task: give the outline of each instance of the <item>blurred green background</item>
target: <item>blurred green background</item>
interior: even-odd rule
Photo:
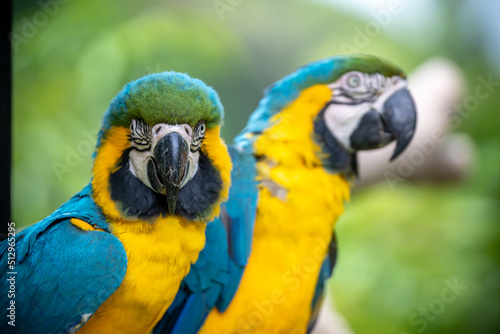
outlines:
[[[389,58],[409,72],[426,59],[438,55],[450,58],[462,68],[472,89],[476,86],[478,75],[500,77],[500,27],[496,16],[500,11],[499,3],[487,0],[469,1],[383,1],[231,0],[209,1],[105,1],[53,0],[45,2],[19,0],[14,2],[14,98],[13,217],[18,226],[27,226],[45,217],[89,182],[92,150],[100,120],[110,101],[125,83],[152,72],[171,70],[186,72],[205,81],[219,92],[226,111],[223,137],[229,142],[243,127],[259,100],[265,87],[305,63],[337,54],[360,51]],[[382,183],[354,193],[338,226],[340,256],[331,285],[336,307],[356,333],[497,333],[500,328],[500,175],[498,166],[500,161],[500,94],[496,92],[466,119],[458,130],[470,134],[477,145],[477,163],[472,175],[460,184],[398,184],[394,192]],[[398,9],[366,43],[356,43],[356,36],[386,8]],[[442,292],[451,284],[458,284],[460,288],[453,301],[443,302]]]

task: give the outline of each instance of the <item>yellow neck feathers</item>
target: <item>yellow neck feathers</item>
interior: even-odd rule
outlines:
[[[215,168],[219,171],[221,179],[223,183],[223,188],[220,194],[219,201],[215,204],[214,209],[211,215],[206,221],[211,221],[220,214],[220,204],[227,200],[229,191],[231,174],[232,165],[228,150],[224,142],[220,137],[220,127],[218,126],[212,129],[208,129],[205,134],[201,147],[202,152],[208,156]]]
[[[261,182],[259,209],[270,213],[258,216],[263,218],[287,215],[286,212],[294,212],[290,219],[280,224],[276,222],[262,222],[256,226],[256,234],[262,230],[274,233],[282,233],[286,231],[293,234],[312,233],[316,234],[331,233],[334,223],[343,210],[343,202],[349,198],[349,184],[342,175],[330,173],[323,168],[320,158],[322,154],[321,149],[314,141],[313,137],[314,129],[314,121],[319,112],[331,98],[331,91],[326,85],[316,85],[303,91],[299,98],[272,119],[273,125],[263,133],[255,143],[255,154],[266,157],[257,164],[258,177]],[[322,218],[318,221],[311,221],[308,217],[313,218],[318,216]]]
[[[321,150],[313,140],[313,135],[314,121],[320,111],[331,98],[332,92],[327,86],[321,85],[317,85],[304,90],[302,93],[291,105],[284,109],[278,114],[272,117],[271,122],[274,125],[264,131],[254,145],[255,155],[268,157],[280,165],[295,167],[302,165],[308,168],[321,165],[321,161],[317,158],[321,154]]]

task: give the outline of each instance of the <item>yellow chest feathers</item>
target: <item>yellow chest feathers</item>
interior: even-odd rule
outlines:
[[[343,202],[349,198],[349,183],[343,176],[324,170],[318,157],[322,154],[312,137],[314,119],[331,95],[331,91],[325,86],[314,86],[307,90],[291,105],[274,118],[275,125],[264,132],[254,145],[257,155],[265,157],[257,165],[260,184],[258,210],[254,233],[251,255],[236,296],[224,314],[212,310],[200,333],[305,333],[310,316],[311,304],[320,268],[325,258],[336,220],[343,211]]]
[[[279,179],[273,175],[279,175],[281,189],[285,194],[283,198],[276,197],[268,187],[262,187],[259,194],[259,202],[251,255],[236,295],[226,312],[221,314],[216,310],[212,311],[200,332],[204,334],[235,333],[305,333],[310,317],[311,305],[320,268],[326,256],[335,222],[343,209],[343,201],[348,197],[348,184],[342,176],[328,175],[318,169],[311,170],[301,169],[286,171],[274,166],[269,172],[271,180]]]
[[[172,302],[178,290],[180,283],[189,271],[190,265],[196,261],[199,253],[204,246],[206,224],[189,222],[175,217],[159,218],[155,223],[115,221],[111,223],[113,234],[118,237],[123,244],[127,254],[128,260],[127,272],[122,283],[113,295],[104,302],[78,333],[149,333]]]
[[[331,234],[334,222],[343,211],[343,201],[349,198],[349,185],[344,176],[326,171],[322,165],[322,158],[324,154],[314,139],[314,122],[319,112],[331,97],[331,91],[327,86],[317,85],[304,90],[301,94],[291,105],[272,118],[274,125],[263,132],[254,145],[256,155],[266,157],[257,164],[258,178],[261,184],[259,206],[259,217],[262,221],[256,224],[256,238],[260,233],[280,235],[284,233],[297,236],[308,234],[324,235]]]

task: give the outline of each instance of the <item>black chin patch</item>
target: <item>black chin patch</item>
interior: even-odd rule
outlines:
[[[110,175],[109,179],[111,199],[118,204],[117,207],[126,217],[150,218],[167,212],[163,208],[163,199],[149,188],[131,173],[128,156],[131,149],[125,151],[122,155],[120,163],[120,168]]]
[[[223,187],[223,183],[218,170],[213,165],[209,158],[200,150],[200,154],[198,162],[198,170],[194,176],[184,187],[180,189],[175,212],[190,220],[202,217],[210,212],[214,204],[216,204],[220,197],[220,193]]]
[[[314,133],[316,142],[320,144],[322,151],[326,155],[323,159],[323,164],[325,168],[336,172],[340,172],[349,175],[353,174],[357,176],[358,169],[357,168],[357,164],[356,153],[349,153],[343,146],[331,133],[326,124],[324,115],[328,105],[327,104],[317,116],[314,122]]]
[[[109,180],[111,199],[118,204],[117,206],[126,217],[134,217],[147,220],[156,218],[161,215],[165,217],[168,213],[168,208],[165,195],[157,194],[131,173],[129,162],[129,150],[126,150],[122,155],[119,169],[110,175]],[[184,187],[180,189],[176,207],[175,214],[182,216],[189,220],[193,220],[197,218],[203,218],[218,200],[223,186],[222,180],[218,171],[212,164],[209,158],[200,151],[200,156],[198,164],[198,169],[195,175]]]

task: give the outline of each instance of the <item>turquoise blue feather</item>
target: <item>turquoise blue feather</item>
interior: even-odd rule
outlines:
[[[90,196],[91,188],[89,184],[79,193],[42,221],[18,233],[16,237],[15,299],[16,315],[15,327],[7,325],[7,310],[2,306],[0,313],[2,333],[68,333],[84,322],[118,287],[124,278],[127,266],[127,257],[121,242],[107,230],[108,226],[100,210]],[[106,231],[103,232],[86,232],[69,223],[71,218],[81,219]],[[7,264],[8,248],[7,239],[0,243],[0,261]],[[9,290],[7,278],[11,276],[7,270],[1,275],[0,288],[3,292]],[[0,299],[1,304],[6,306],[10,302],[6,293],[2,293]]]

